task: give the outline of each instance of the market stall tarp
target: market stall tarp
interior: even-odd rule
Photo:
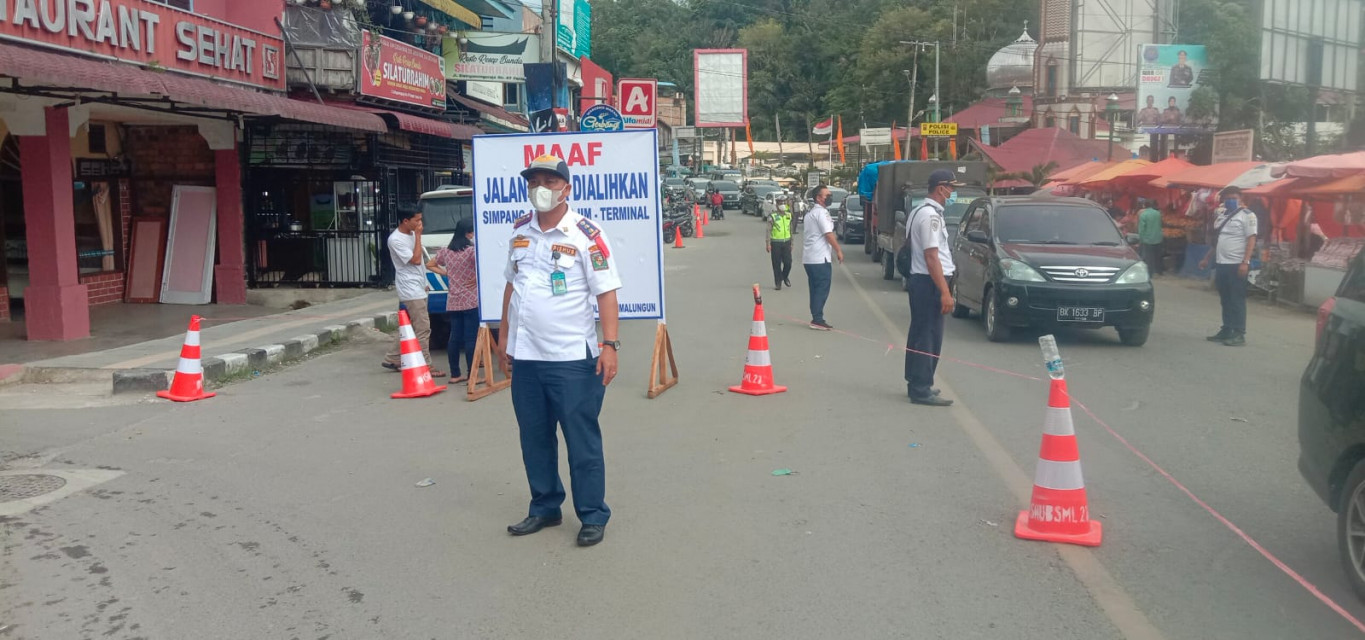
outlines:
[[[1252,161],[1250,162],[1233,162],[1202,166],[1196,166],[1189,169],[1153,180],[1150,184],[1160,188],[1176,188],[1187,187],[1220,189],[1231,184],[1248,172],[1265,164]]]
[[[1130,159],[1116,163],[1112,166],[1103,169],[1080,180],[1079,185],[1087,189],[1098,189],[1107,188],[1112,180],[1133,171],[1150,166],[1152,162],[1142,159]]]
[[[1293,195],[1306,197],[1356,194],[1365,195],[1365,173],[1357,173],[1357,174],[1321,183],[1296,188],[1292,190]],[[1304,180],[1301,179],[1297,181],[1303,184]]]
[[[1177,157],[1171,157],[1166,159],[1134,168],[1121,175],[1116,176],[1111,180],[1118,186],[1129,186],[1146,185],[1155,179],[1184,171],[1195,166],[1187,160]]]
[[[1343,178],[1359,173],[1365,173],[1365,151],[1342,154],[1317,156],[1294,162],[1275,168],[1276,176],[1300,177],[1309,178]]]
[[[1265,197],[1282,197],[1291,195],[1296,187],[1302,187],[1303,179],[1295,178],[1283,178],[1244,190],[1245,195]]]
[[[1082,179],[1106,168],[1115,163],[1095,160],[1064,170],[1060,171],[1049,176],[1049,181],[1064,184],[1078,178]]]

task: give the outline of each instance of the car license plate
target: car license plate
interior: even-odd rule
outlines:
[[[1063,306],[1058,308],[1057,313],[1057,320],[1067,322],[1104,322],[1104,308]]]

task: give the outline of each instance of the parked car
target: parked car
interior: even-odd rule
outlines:
[[[686,178],[687,188],[685,193],[688,201],[694,203],[700,203],[704,202],[708,191],[708,186],[711,181],[710,178],[696,177]]]
[[[765,194],[760,205],[760,217],[766,222],[776,210],[778,198],[786,198],[790,204],[791,196],[784,190],[780,190]]]
[[[1301,380],[1298,423],[1300,450],[1298,466],[1306,481],[1337,515],[1337,534],[1340,557],[1348,579],[1358,597],[1365,601],[1365,495],[1365,390],[1365,317],[1365,253],[1360,253],[1352,262],[1335,295],[1318,309],[1315,350]]]
[[[835,223],[836,235],[841,241],[849,243],[860,243],[864,241],[866,234],[864,220],[864,213],[860,199],[857,194],[852,194],[845,197],[839,204],[835,215],[836,219]]]
[[[685,179],[681,178],[675,178],[671,177],[663,179],[662,190],[662,195],[672,198],[677,197],[685,197],[687,189],[687,183]]]
[[[448,246],[453,236],[456,225],[461,219],[473,218],[473,191],[471,187],[456,185],[445,185],[419,196],[419,205],[424,229],[422,238],[427,260],[433,258],[439,250]],[[427,303],[432,329],[430,348],[437,349],[444,348],[449,336],[449,327],[446,317],[446,306],[448,291],[446,278],[428,271],[427,276],[429,288]],[[385,250],[384,261],[389,259]]]
[[[1103,208],[1082,198],[982,197],[971,203],[964,216],[958,236],[951,245],[957,271],[953,284],[955,300],[954,317],[965,318],[974,310],[982,313],[988,340],[1007,341],[1012,327],[1061,326],[1080,328],[1116,327],[1124,345],[1139,346],[1146,343],[1155,309],[1154,292],[1147,268],[1131,245],[1137,241],[1136,235],[1124,236]]]
[[[741,191],[737,182],[726,180],[712,180],[709,184],[707,193],[719,191],[723,198],[723,202],[722,206],[724,210],[740,209],[740,203]]]
[[[772,193],[779,193],[783,190],[774,184],[770,185],[766,184],[751,184],[743,189],[740,199],[740,212],[747,215],[762,216],[762,203],[766,195]]]

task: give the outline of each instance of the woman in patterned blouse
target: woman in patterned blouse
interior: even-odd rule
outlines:
[[[448,282],[448,292],[446,309],[450,332],[447,350],[452,384],[467,381],[467,375],[461,374],[459,363],[460,352],[463,347],[467,371],[472,374],[474,352],[479,324],[476,261],[476,250],[474,246],[472,220],[463,218],[457,225],[448,247],[441,249],[428,265],[429,269],[446,277]]]

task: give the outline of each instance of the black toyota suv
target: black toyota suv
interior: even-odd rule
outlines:
[[[989,341],[1007,341],[1012,327],[1040,326],[1047,327],[1065,326],[1081,328],[1116,327],[1123,344],[1139,347],[1146,342],[1155,310],[1154,293],[1147,268],[1131,245],[1137,236],[1124,236],[1104,209],[1085,199],[1020,196],[978,198],[967,208],[951,246],[956,273],[953,285],[956,302],[953,317],[966,318],[974,309],[981,312]]]
[[[1299,469],[1308,483],[1338,516],[1337,531],[1341,560],[1348,578],[1358,597],[1365,600],[1365,252],[1361,252],[1351,263],[1335,295],[1318,309],[1316,348],[1302,378],[1299,397],[1298,428],[1300,448]]]

